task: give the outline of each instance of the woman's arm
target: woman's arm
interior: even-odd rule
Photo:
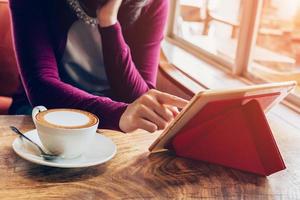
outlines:
[[[14,33],[14,39],[20,73],[25,90],[30,102],[33,106],[40,105],[44,105],[49,108],[62,107],[83,109],[91,112],[100,117],[100,127],[119,129],[119,119],[126,108],[128,104],[113,101],[108,98],[95,96],[85,92],[61,81],[58,73],[57,64],[48,30],[45,21],[42,8],[43,1],[35,0],[10,0],[10,5],[11,9]]]
[[[110,26],[100,28],[102,39],[104,58],[107,74],[110,84],[118,99],[119,99],[125,102],[132,102],[150,89],[155,88],[156,82],[158,64],[160,48],[160,43],[163,38],[163,34],[168,12],[168,0],[151,0],[151,6],[147,7],[146,12],[142,14],[140,21],[138,22],[140,27],[134,32],[130,33],[129,38],[132,42],[130,42],[130,48],[124,39],[121,27],[118,22]],[[119,0],[110,0],[114,2]]]
[[[62,107],[83,109],[91,112],[100,117],[100,127],[119,129],[123,131],[128,132],[138,129],[144,129],[152,132],[159,129],[163,129],[167,124],[178,112],[176,109],[170,109],[169,106],[174,106],[182,108],[187,102],[180,98],[153,90],[148,91],[148,92],[129,105],[122,103],[113,101],[109,98],[94,96],[61,81],[59,77],[56,60],[51,43],[51,39],[45,21],[42,8],[43,1],[37,0],[10,0],[13,23],[15,44],[22,81],[29,99],[32,105],[44,105],[49,108]],[[130,92],[127,87],[126,91]]]

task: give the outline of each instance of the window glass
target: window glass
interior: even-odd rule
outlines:
[[[240,20],[241,0],[228,0],[224,1],[220,0],[179,0],[179,14],[176,18],[175,30],[174,31],[176,35],[210,53],[211,54],[222,57],[230,62],[234,63],[236,51]]]
[[[300,0],[287,0],[283,1],[277,0],[264,0],[258,29],[256,45],[253,54],[253,61],[251,72],[257,76],[267,81],[279,81],[296,80],[300,83]]]

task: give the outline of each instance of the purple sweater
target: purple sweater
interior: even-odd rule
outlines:
[[[133,101],[150,89],[155,87],[160,47],[160,43],[163,38],[163,31],[165,26],[168,10],[168,0],[149,0],[149,4],[143,8],[142,13],[138,20],[129,26],[128,21],[128,14],[130,9],[122,5],[118,15],[118,23],[109,27],[99,29],[101,34],[104,60],[107,76],[111,89],[112,96],[108,97],[96,96],[74,87],[72,84],[62,81],[64,75],[60,70],[60,64],[66,45],[68,31],[73,23],[77,19],[64,0],[10,0],[10,5],[12,16],[14,40],[20,74],[21,78],[28,100],[32,106],[43,105],[49,108],[57,108],[61,107],[82,109],[96,114],[100,119],[100,128],[106,128],[119,129],[119,119],[129,103]]]

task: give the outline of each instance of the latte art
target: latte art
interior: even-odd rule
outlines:
[[[50,109],[52,110],[48,110],[38,113],[36,116],[36,120],[42,124],[48,126],[58,128],[73,129],[84,128],[89,127],[94,125],[98,122],[98,118],[94,115],[91,113],[85,111],[74,109]]]

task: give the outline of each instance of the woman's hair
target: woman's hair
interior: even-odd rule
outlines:
[[[135,22],[137,20],[141,13],[142,9],[148,2],[148,0],[124,0],[124,5],[129,7],[129,24],[131,24]]]

